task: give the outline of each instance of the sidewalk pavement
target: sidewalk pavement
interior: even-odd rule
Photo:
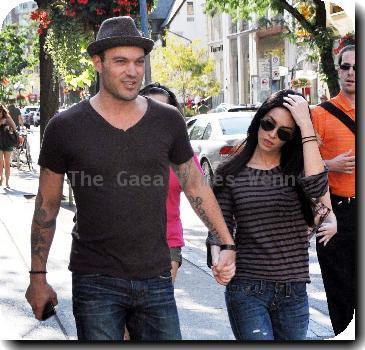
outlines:
[[[0,339],[19,340],[78,340],[72,312],[71,291],[71,274],[67,268],[70,254],[72,220],[75,208],[68,205],[68,185],[63,186],[66,199],[62,203],[57,222],[56,232],[49,256],[47,268],[49,272],[47,276],[49,282],[58,294],[57,316],[43,322],[37,321],[33,316],[32,311],[24,296],[28,283],[28,272],[30,265],[30,227],[34,206],[35,195],[38,187],[38,179],[39,167],[34,172],[12,169],[11,182],[11,190],[0,188],[0,232],[1,236],[0,255],[0,276],[3,288],[0,289]],[[185,230],[186,245],[183,249],[184,262],[179,270],[175,286],[175,292],[183,339],[188,340],[235,340],[230,327],[224,299],[224,287],[216,283],[210,270],[206,265],[205,240],[206,232],[200,221],[189,206],[184,197],[182,205],[182,217]],[[313,340],[325,339],[333,337],[319,268],[312,249],[310,256],[312,283],[307,286],[310,300],[310,320],[308,339]]]

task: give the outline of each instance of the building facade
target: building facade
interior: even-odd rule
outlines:
[[[310,103],[317,103],[320,95],[328,92],[325,83],[320,80],[318,62],[310,62],[307,58],[310,52],[308,46],[297,43],[292,43],[284,34],[285,29],[282,25],[283,20],[287,23],[292,20],[291,15],[285,11],[283,13],[274,15],[267,11],[265,18],[254,18],[250,21],[233,21],[229,15],[216,13],[213,17],[208,16],[207,20],[208,32],[208,52],[216,61],[215,73],[222,86],[221,94],[213,100],[213,107],[222,102],[233,104],[260,104],[272,93],[280,89],[290,88],[292,79],[305,78],[310,82],[310,86],[301,90]],[[327,0],[326,7],[328,18],[328,25],[334,28],[336,34],[340,37],[354,30],[353,20],[339,6]]]
[[[200,43],[200,46],[206,48],[208,43],[207,28],[207,16],[204,12],[205,6],[205,0],[175,0],[166,19],[162,25],[163,28],[169,33],[190,42],[197,39]]]
[[[32,1],[28,1],[20,4],[11,10],[4,20],[3,25],[12,24],[16,24],[21,26],[25,26],[30,21],[29,16],[31,12],[37,8],[37,6],[36,2]]]

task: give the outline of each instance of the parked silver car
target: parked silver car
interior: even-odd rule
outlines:
[[[255,110],[240,112],[231,112],[211,113],[197,116],[191,118],[186,122],[190,141],[193,149],[199,160],[207,180],[210,184],[214,172],[219,164],[229,155],[234,151],[234,147],[245,139],[247,135],[247,131],[250,124],[256,111]]]

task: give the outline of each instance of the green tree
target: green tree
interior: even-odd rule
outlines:
[[[268,8],[281,13],[284,9],[293,17],[294,29],[290,24],[286,24],[287,29],[294,41],[299,39],[310,46],[318,55],[321,65],[321,69],[328,86],[329,90],[331,96],[335,96],[339,91],[338,74],[336,70],[332,52],[335,36],[331,28],[327,27],[327,18],[325,4],[324,0],[310,0],[289,2],[285,0],[206,0],[206,9],[210,14],[216,11],[229,13],[234,18],[250,19],[252,13],[264,16]]]
[[[182,97],[184,102],[187,95],[212,96],[218,95],[220,90],[220,83],[213,77],[214,67],[214,61],[207,56],[206,50],[199,46],[199,41],[194,41],[190,44],[186,44],[183,40],[177,38],[170,34],[165,35],[166,46],[157,46],[151,53],[152,79],[166,85],[176,91],[178,96]]]
[[[65,25],[63,21],[58,20],[48,30],[46,45],[46,52],[52,57],[55,67],[57,75],[63,79],[67,89],[72,91],[85,90],[89,89],[96,78],[96,74],[91,61],[88,56],[86,50],[88,43],[93,40],[93,33],[90,31],[85,31],[80,22],[72,21],[68,24],[67,32],[65,29]]]
[[[47,36],[49,22],[48,11],[53,1],[54,0],[35,0],[38,6],[39,11],[42,13],[42,28],[38,28],[39,38],[39,57],[40,91],[40,137],[42,141],[45,128],[49,120],[56,112],[59,106],[59,87],[58,78],[55,73],[54,63],[52,58],[45,50],[45,44]]]
[[[19,32],[15,25],[7,25],[0,33],[0,100],[6,100],[11,92],[12,83],[19,76],[20,76],[23,69],[28,66],[29,62],[24,55],[24,49],[26,41],[26,38],[24,34]]]
[[[39,43],[40,51],[39,55],[40,67],[41,107],[40,113],[41,139],[45,127],[50,117],[54,115],[58,107],[59,83],[59,78],[63,78],[69,90],[78,90],[90,87],[95,80],[96,75],[86,54],[87,43],[93,40],[102,21],[110,17],[124,15],[138,16],[139,6],[139,1],[135,0],[36,0],[39,9],[33,12],[31,18],[38,22]],[[151,9],[154,4],[155,0],[147,0],[147,6]]]

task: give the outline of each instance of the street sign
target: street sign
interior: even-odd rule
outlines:
[[[278,67],[280,64],[280,57],[278,56],[272,56],[272,67],[275,68],[273,67]]]
[[[268,77],[264,77],[262,78],[261,79],[261,91],[266,91],[270,90],[270,79]]]
[[[275,67],[277,68],[273,68],[272,71],[272,80],[280,80],[280,72],[279,67]]]

